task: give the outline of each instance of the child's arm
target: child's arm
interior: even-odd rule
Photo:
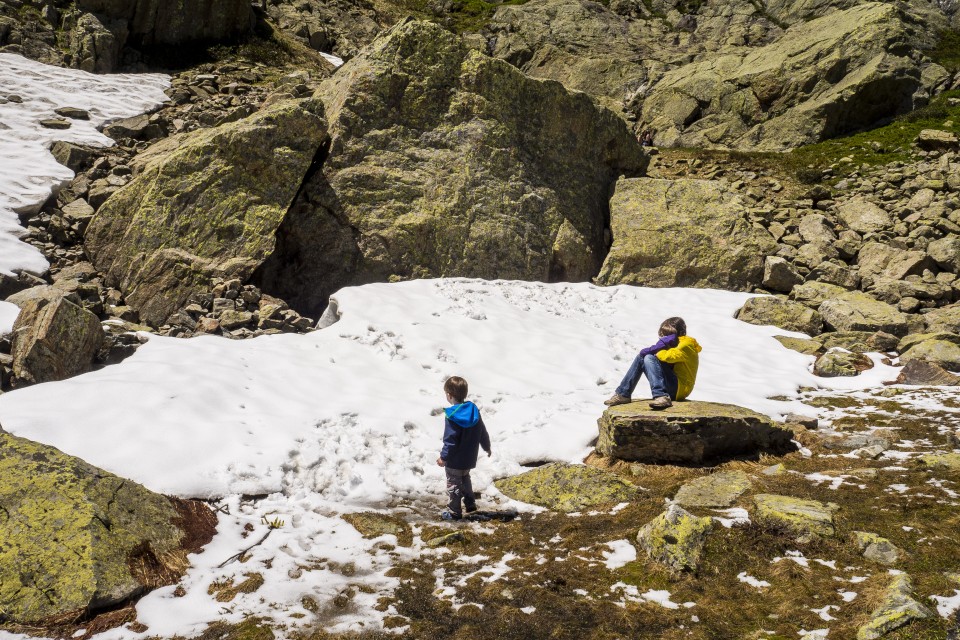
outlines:
[[[671,334],[660,338],[657,343],[643,349],[639,353],[640,357],[645,357],[646,355],[657,354],[660,352],[676,345],[677,341],[676,335]]]
[[[459,438],[459,434],[457,430],[449,420],[445,420],[445,428],[443,436],[443,445],[438,462],[445,461],[448,457],[452,449],[457,446]]]
[[[487,453],[488,457],[492,455],[490,439],[489,438],[488,432],[481,417],[477,426],[481,428],[480,441],[481,448]]]
[[[657,354],[658,359],[666,363],[675,364],[686,359],[686,354],[678,346],[660,351]]]

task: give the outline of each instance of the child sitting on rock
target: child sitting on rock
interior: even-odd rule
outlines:
[[[454,405],[445,409],[445,428],[443,436],[443,446],[436,464],[446,469],[447,492],[449,497],[448,508],[439,515],[444,520],[458,520],[462,519],[461,500],[467,513],[475,512],[477,508],[469,471],[476,466],[479,448],[483,448],[487,455],[491,456],[491,447],[489,437],[478,408],[474,403],[466,400],[468,389],[467,383],[462,377],[452,376],[446,380],[444,385],[447,401]]]
[[[682,318],[674,317],[664,321],[659,328],[659,339],[657,343],[640,351],[614,395],[605,401],[606,405],[613,406],[631,402],[631,396],[641,377],[646,375],[650,385],[652,399],[648,406],[657,410],[665,409],[672,406],[672,400],[684,400],[693,389],[697,375],[700,347],[696,340],[686,335],[686,324]]]

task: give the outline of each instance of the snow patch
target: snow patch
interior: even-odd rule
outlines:
[[[38,249],[20,239],[27,232],[20,224],[18,213],[36,212],[53,192],[74,177],[72,171],[56,162],[48,149],[57,140],[91,145],[110,146],[114,141],[97,131],[97,127],[109,121],[141,114],[167,100],[163,92],[170,84],[168,76],[159,74],[123,74],[97,75],[78,70],[60,68],[34,61],[15,54],[0,53],[0,86],[5,96],[18,95],[22,102],[7,101],[0,105],[0,129],[4,130],[0,142],[0,273],[10,276],[21,270],[41,275],[48,267],[48,262]],[[89,111],[89,120],[70,120],[71,126],[64,130],[47,129],[39,124],[41,120],[58,117],[53,111],[61,107],[75,107]]]
[[[613,570],[624,566],[630,562],[636,560],[637,556],[636,548],[629,541],[624,539],[605,543],[612,551],[603,551],[602,554],[605,558],[604,563],[609,569]]]

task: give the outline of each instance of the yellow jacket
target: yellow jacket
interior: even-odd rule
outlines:
[[[700,346],[694,338],[687,336],[681,336],[678,340],[678,346],[657,352],[658,359],[666,363],[672,364],[678,380],[677,400],[683,400],[692,392],[696,379],[698,369]]]

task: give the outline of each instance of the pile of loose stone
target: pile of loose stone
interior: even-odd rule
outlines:
[[[42,277],[23,272],[16,278],[0,277],[0,296],[23,307],[27,300],[40,299],[78,308],[71,313],[59,316],[74,322],[89,322],[89,313],[103,325],[103,340],[93,350],[88,339],[81,344],[50,344],[55,332],[33,336],[32,327],[18,326],[13,334],[0,339],[0,391],[21,384],[74,375],[95,366],[115,363],[130,355],[144,339],[139,332],[181,337],[212,333],[230,338],[245,338],[274,333],[311,331],[315,321],[296,313],[284,302],[238,280],[214,280],[212,290],[192,297],[184,308],[171,315],[163,325],[152,327],[141,323],[136,310],[125,304],[122,292],[111,286],[86,258],[83,247],[83,234],[94,215],[107,199],[131,180],[135,170],[134,157],[160,138],[234,121],[256,112],[265,103],[292,96],[303,97],[311,93],[317,84],[308,72],[297,71],[284,76],[259,64],[232,63],[216,65],[204,65],[175,76],[167,93],[170,100],[157,111],[111,123],[103,131],[118,143],[109,148],[90,147],[57,141],[51,150],[55,158],[77,175],[37,212],[25,215],[22,222],[28,231],[24,239],[42,251],[52,266]],[[46,349],[62,354],[64,361],[54,366],[33,364],[34,372],[26,371],[33,359],[28,352]],[[60,115],[68,127],[71,119],[87,119],[89,114],[73,108]],[[75,367],[66,360],[80,360]]]
[[[960,197],[960,143],[952,133],[927,129],[918,137],[909,162],[899,161],[883,166],[844,170],[847,159],[824,172],[824,179],[844,175],[834,186],[817,185],[792,195],[771,172],[756,172],[740,167],[686,158],[660,163],[659,173],[726,180],[747,204],[751,222],[766,229],[777,242],[775,254],[766,256],[762,285],[756,290],[776,297],[750,300],[738,314],[740,319],[757,324],[770,324],[809,334],[813,340],[783,339],[786,346],[820,356],[815,371],[824,376],[855,375],[873,364],[861,354],[867,351],[897,352],[903,362],[918,358],[950,371],[960,371]]]

